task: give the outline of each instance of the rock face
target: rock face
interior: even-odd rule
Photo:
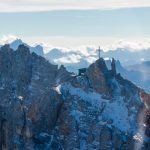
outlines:
[[[143,133],[144,131],[144,139],[150,139],[150,94],[148,94],[143,91],[141,91],[140,95],[143,102],[145,106],[145,109],[143,111],[144,117],[142,121],[144,124]],[[147,149],[150,149],[150,140],[148,140],[147,144],[146,142]]]
[[[87,76],[89,80],[91,87],[98,92],[106,94],[109,94],[107,79],[106,80],[107,75],[106,75],[108,72],[108,70],[106,66],[105,62],[102,58],[98,60],[87,69]]]
[[[34,53],[30,54],[29,49],[23,45],[19,46],[18,50],[14,51],[7,46],[2,47],[0,51],[0,113],[1,111],[0,120],[1,120],[0,125],[1,128],[0,133],[1,133],[0,144],[1,149],[34,149],[35,142],[34,141],[35,137],[39,136],[38,134],[42,133],[46,133],[51,131],[55,125],[58,115],[58,113],[62,104],[61,96],[54,90],[52,88],[55,83],[55,80],[57,72],[58,71],[57,66],[49,64],[44,58],[38,56]]]
[[[112,72],[115,76],[116,74],[116,63],[113,57],[112,60],[111,66],[112,70]]]
[[[29,49],[21,44],[15,52],[7,45],[6,45],[0,49],[0,149],[5,150],[64,150],[62,149],[71,150],[95,150],[128,149],[130,150],[137,149],[138,142],[140,146],[144,144],[136,141],[137,133],[139,128],[139,116],[144,107],[140,99],[140,89],[129,81],[124,79],[118,74],[114,74],[113,70],[108,70],[104,61],[102,58],[98,60],[87,69],[86,73],[80,76],[76,76],[67,72],[65,68],[62,65],[58,70],[58,66],[51,64],[43,58],[34,53],[30,53]]]
[[[135,148],[135,141],[133,137],[137,133],[138,125],[138,115],[141,109],[142,105],[139,95],[140,90],[132,83],[124,79],[119,75],[113,75],[112,70],[108,70],[105,64],[103,59],[99,59],[87,69],[85,75],[78,76],[70,81],[60,85],[59,87],[65,101],[62,107],[59,119],[53,132],[52,149],[58,149],[62,147],[66,149],[73,149],[93,150],[118,149],[131,149],[131,150]],[[105,96],[107,89],[109,92],[109,98]]]

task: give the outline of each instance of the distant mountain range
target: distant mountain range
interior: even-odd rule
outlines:
[[[108,68],[110,68],[111,60],[112,57],[116,59],[116,64],[117,72],[121,74],[124,78],[128,79],[135,83],[137,85],[145,89],[146,90],[150,91],[150,49],[144,49],[140,51],[130,51],[132,50],[118,48],[118,49],[105,52],[106,51],[101,51],[101,55],[105,60]],[[60,65],[64,65],[67,69],[68,71],[78,73],[78,69],[81,68],[86,68],[98,58],[98,54],[97,50],[91,47],[87,47],[86,49],[80,50],[79,49],[75,50],[68,50],[57,48],[50,49],[48,53],[44,53],[44,47],[40,45],[32,46],[29,45],[25,43],[20,39],[16,39],[16,40],[10,43],[10,47],[15,50],[19,47],[18,46],[22,44],[26,46],[30,49],[30,52],[34,52],[35,53],[46,58],[50,62],[54,64]]]
[[[17,49],[20,44],[24,44],[25,46],[29,47],[30,51],[42,56],[46,57],[49,61],[58,64],[63,64],[69,68],[72,68],[72,65],[76,67],[74,68],[87,67],[89,66],[86,66],[94,62],[98,57],[98,53],[96,49],[92,47],[88,47],[79,49],[67,49],[67,51],[63,48],[55,48],[55,47],[51,49],[46,53],[44,53],[44,49],[46,49],[40,44],[35,46],[31,46],[20,39],[17,39],[10,43],[9,42],[11,49],[12,47],[15,51]],[[105,51],[101,50],[101,57],[106,58],[115,58],[115,59],[120,61],[123,66],[127,66],[137,64],[139,64],[144,61],[150,61],[150,48],[138,50],[133,51],[133,50],[126,48],[117,48],[114,50]]]
[[[30,50],[30,52],[34,52],[39,55],[42,56],[44,56],[43,47],[41,45],[37,45],[33,47],[25,43],[20,39],[17,39],[15,40],[10,43],[8,44],[10,44],[10,48],[15,49],[13,50],[18,50],[16,49],[20,46],[18,45],[23,45],[27,46]]]
[[[49,51],[45,56],[48,60],[52,61],[58,64],[63,64],[71,71],[81,67],[88,67],[89,64],[94,62],[98,57],[98,53],[94,48],[90,48],[88,46],[84,52],[82,52],[82,50],[71,51],[67,52],[63,51],[63,49],[57,49],[55,48]],[[150,49],[144,49],[140,51],[131,51],[127,49],[115,49],[117,50],[112,50],[105,52],[106,51],[101,51],[101,57],[105,58],[106,59],[111,59],[112,57],[120,61],[123,66],[128,66],[141,63],[144,61],[150,61]],[[74,67],[75,69],[72,68]],[[73,61],[72,59],[73,57]]]
[[[145,89],[145,90],[150,92],[150,61],[139,63],[141,64],[137,64],[126,67],[123,67],[120,62],[121,61],[116,61],[116,68],[118,73],[119,73],[125,78],[135,83],[136,85],[141,87]],[[109,60],[107,60],[106,63],[108,68],[110,68],[111,61]]]

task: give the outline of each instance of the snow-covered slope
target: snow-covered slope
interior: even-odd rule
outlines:
[[[53,140],[51,141],[54,146],[54,142],[56,146],[55,148],[58,149],[65,146],[69,149],[79,149],[83,150],[106,149],[134,149],[134,137],[138,131],[138,127],[140,123],[138,121],[138,115],[142,104],[140,100],[139,93],[139,89],[133,84],[127,80],[107,69],[104,63],[103,59],[97,61],[89,67],[84,75],[78,76],[67,82],[62,84],[58,85],[59,90],[63,96],[64,102],[58,121],[54,130],[53,131]],[[108,90],[107,95],[102,91]]]

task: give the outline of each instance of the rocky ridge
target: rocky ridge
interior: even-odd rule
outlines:
[[[0,136],[0,149],[27,149],[44,150],[79,149],[84,150],[91,149],[96,150],[123,149],[136,149],[138,141],[134,138],[138,131],[139,127],[139,115],[144,107],[140,99],[140,89],[131,82],[122,78],[121,75],[116,73],[114,61],[110,70],[106,66],[105,61],[101,58],[89,66],[84,74],[77,76],[66,71],[65,67],[61,66],[59,69],[57,65],[52,65],[42,57],[30,52],[26,46],[20,45],[16,51],[12,50],[8,45],[6,45],[0,49]],[[143,141],[140,145],[143,145]]]

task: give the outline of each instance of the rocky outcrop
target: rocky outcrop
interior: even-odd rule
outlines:
[[[0,149],[4,150],[6,149],[11,150],[15,149],[22,150],[54,150],[71,149],[94,150],[129,149],[133,150],[137,146],[135,138],[139,128],[139,116],[144,107],[140,99],[140,89],[131,82],[122,78],[121,76],[114,71],[114,63],[112,66],[112,70],[109,70],[106,65],[104,60],[101,58],[87,68],[86,73],[77,76],[67,72],[64,66],[59,67],[51,64],[43,58],[35,54],[30,52],[26,46],[20,45],[16,51],[14,51],[8,45],[6,45],[0,49]]]
[[[38,56],[34,53],[31,54],[28,48],[23,45],[19,46],[18,50],[14,51],[8,46],[10,45],[6,45],[0,49],[0,131],[1,135],[0,140],[0,145],[1,149],[8,149],[6,150],[15,149],[34,149],[35,145],[44,144],[45,140],[41,142],[37,137],[42,133],[46,133],[49,134],[55,125],[58,117],[60,108],[62,104],[61,96],[52,88],[55,84],[56,76],[58,69],[56,65],[52,65],[43,58]]]
[[[89,80],[89,81],[91,88],[92,88],[98,92],[102,93],[106,95],[110,95],[110,91],[109,90],[107,76],[108,74],[108,70],[104,60],[102,59],[104,58],[100,58],[100,59],[95,62],[96,63],[91,64],[87,70],[87,73],[86,74]]]
[[[62,65],[61,65],[57,72],[56,77],[56,85],[59,85],[60,84],[71,80],[73,76],[73,74],[68,72],[64,66]]]
[[[145,108],[143,108],[143,119],[139,120],[142,121],[140,122],[144,124],[143,133],[143,142],[145,145],[145,149],[149,149],[150,147],[150,94],[145,93],[147,92],[141,91],[140,93],[141,99],[143,102],[145,106]]]
[[[139,95],[140,89],[138,88],[131,82],[122,78],[119,74],[114,75],[112,70],[108,70],[105,64],[102,58],[98,60],[88,68],[85,74],[74,78],[70,81],[59,85],[59,88],[64,98],[64,103],[61,110],[60,116],[58,120],[55,128],[53,131],[53,139],[50,148],[53,149],[59,149],[63,148],[68,149],[84,149],[82,150],[93,149],[101,150],[108,149],[134,149],[136,141],[134,137],[138,131],[138,116],[142,109],[142,104]],[[107,90],[110,92],[109,98],[104,95]]]
[[[112,58],[111,68],[113,75],[116,75],[117,71],[116,73],[116,62],[114,58]]]

